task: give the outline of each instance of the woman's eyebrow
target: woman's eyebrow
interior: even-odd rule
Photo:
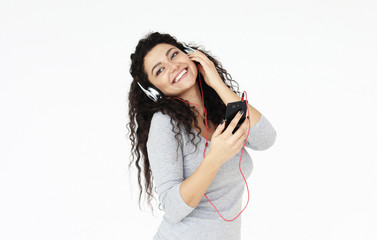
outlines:
[[[161,64],[161,62],[159,62],[152,68],[151,73],[153,76],[153,71],[157,66]],[[171,50],[175,48],[176,47],[174,47],[170,48],[166,53],[166,56],[168,56]]]

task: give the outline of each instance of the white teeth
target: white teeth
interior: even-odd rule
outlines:
[[[178,82],[183,75],[188,71],[186,69],[184,70],[179,74],[181,75],[178,75],[176,79],[175,78],[174,83]]]

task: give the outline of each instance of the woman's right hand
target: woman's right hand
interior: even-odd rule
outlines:
[[[224,132],[223,131],[225,127],[225,122],[219,125],[213,134],[211,140],[210,148],[208,154],[214,155],[214,157],[221,165],[234,156],[243,148],[247,136],[249,124],[249,119],[245,119],[245,120],[241,125],[239,129],[233,134],[232,133],[242,115],[239,111],[233,119]]]

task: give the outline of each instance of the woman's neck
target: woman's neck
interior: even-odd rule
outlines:
[[[203,107],[200,107],[203,105],[202,100],[201,92],[199,87],[196,83],[193,87],[188,90],[183,94],[179,97],[189,102],[190,104],[190,106],[194,106],[195,108],[204,119],[204,111]]]

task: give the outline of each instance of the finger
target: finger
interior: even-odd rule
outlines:
[[[247,132],[248,131],[250,122],[248,117],[246,117],[244,122],[242,123],[241,127],[243,128],[244,132],[246,131]]]
[[[189,54],[204,54],[198,49],[195,50],[194,48],[194,52],[189,52]]]
[[[189,57],[191,60],[202,61],[204,61],[201,57],[196,55],[190,54]]]
[[[240,141],[241,139],[244,144],[248,137],[248,128],[246,128],[243,132],[242,130],[242,135],[240,137]]]
[[[247,132],[246,132],[241,136],[243,137],[241,137],[244,142],[246,141],[248,136],[247,137]]]
[[[234,139],[237,140],[241,138],[242,139],[246,139],[247,132],[248,128],[248,122],[247,120],[249,119],[245,119],[245,120],[233,135]]]
[[[232,134],[232,133],[235,128],[237,124],[241,118],[243,114],[242,109],[240,112],[239,111],[228,126],[226,130],[224,131],[228,134]]]
[[[222,123],[219,124],[216,129],[212,136],[212,137],[217,136],[221,134],[225,126],[225,123],[223,119]]]
[[[242,128],[241,130],[243,134],[242,135],[242,139],[243,137],[246,141],[247,136],[248,138],[249,128],[249,119],[246,118],[244,122],[240,128]]]
[[[199,64],[197,67],[202,74],[204,71],[203,67]]]
[[[245,119],[241,125],[239,129],[239,130],[236,131],[242,130],[240,131],[245,132],[249,127],[249,120],[250,119],[246,118]]]
[[[209,60],[207,55],[206,55],[202,52],[198,50],[199,51],[195,51],[193,54],[195,57],[195,55],[199,57],[201,57],[206,60],[207,58]]]
[[[244,148],[245,143],[245,139],[246,138],[242,137],[240,138],[236,141],[235,146],[238,146],[239,150],[242,150],[243,146]]]
[[[250,126],[249,128],[250,122],[249,124],[249,119],[246,119],[247,123],[245,126],[244,135],[244,141],[248,141],[247,140],[249,136],[249,134]]]
[[[208,64],[209,66],[209,60],[210,62],[209,58],[208,60],[203,56],[191,54],[190,53],[189,57],[191,60],[196,61],[197,61],[203,64]]]

